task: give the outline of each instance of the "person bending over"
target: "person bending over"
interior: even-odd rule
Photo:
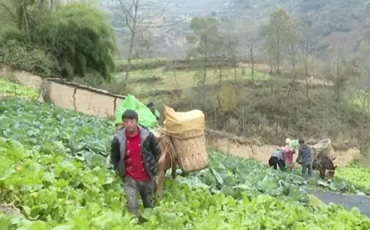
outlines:
[[[286,153],[284,149],[282,148],[280,148],[273,152],[273,153],[271,157],[270,158],[268,164],[269,162],[270,167],[274,167],[274,169],[277,169],[278,166],[280,170],[283,170],[285,167],[285,163]]]

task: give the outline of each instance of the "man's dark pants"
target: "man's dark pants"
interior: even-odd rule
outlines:
[[[313,175],[313,170],[312,166],[313,168],[312,162],[302,162],[302,174],[305,179],[307,179],[307,176],[312,177]]]
[[[138,195],[140,194],[141,197],[143,202],[144,208],[153,208],[154,206],[153,202],[154,184],[154,180],[150,179],[146,181],[140,182],[142,181],[137,181],[130,177],[125,177],[124,182],[124,189],[126,197],[128,209],[138,218],[139,218],[139,206]]]

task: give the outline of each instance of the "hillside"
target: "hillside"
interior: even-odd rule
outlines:
[[[337,169],[339,176],[330,184],[319,179],[318,175],[305,182],[298,168],[289,172],[277,171],[252,159],[245,159],[231,156],[222,152],[209,149],[210,167],[199,172],[194,172],[185,177],[180,175],[174,180],[166,177],[164,198],[155,200],[155,209],[140,209],[142,224],[138,225],[125,204],[128,198],[122,190],[120,177],[111,170],[111,166],[107,161],[113,129],[112,121],[82,114],[30,99],[9,98],[0,102],[0,167],[1,183],[0,222],[3,230],[25,229],[29,230],[38,229],[115,229],[119,230],[134,229],[221,229],[304,229],[308,226],[317,229],[336,228],[349,229],[369,229],[368,210],[366,206],[370,201],[364,194],[369,194],[368,169],[359,167],[341,167]],[[24,98],[32,98],[34,94],[26,87],[17,85]],[[334,202],[328,206],[311,193],[325,198],[323,202]],[[349,193],[354,195],[341,196],[333,191]],[[361,175],[366,179],[359,181],[355,175]],[[280,219],[281,214],[290,218]],[[13,87],[13,83],[3,81]],[[24,129],[19,130],[20,123]]]
[[[283,7],[294,17],[300,20],[303,26],[305,31],[309,33],[318,43],[317,48],[322,57],[326,58],[329,52],[334,48],[340,47],[350,52],[356,51],[359,43],[362,39],[368,40],[370,33],[369,24],[370,26],[370,8],[369,1],[365,0],[352,0],[348,1],[340,0],[312,0],[308,1],[300,0],[296,1],[288,0],[271,0],[267,1],[247,0],[233,0],[227,8],[237,15],[236,19],[245,17],[258,22],[257,24],[263,23],[269,14],[279,6]],[[234,20],[232,17],[230,20]]]
[[[264,36],[258,35],[263,25],[265,25],[270,14],[280,6],[285,8],[291,16],[299,19],[304,27],[304,31],[310,34],[311,38],[317,41],[316,48],[321,58],[325,61],[333,48],[338,47],[344,48],[350,52],[355,52],[360,41],[364,39],[368,40],[370,33],[370,6],[368,0],[352,0],[348,1],[340,0],[313,0],[309,1],[299,0],[268,0],[264,1],[252,0],[240,0],[196,1],[192,0],[188,1],[175,0],[177,1],[157,0],[155,2],[159,8],[165,7],[165,11],[161,18],[161,23],[153,26],[152,30],[155,35],[152,44],[154,50],[152,56],[180,56],[184,57],[188,48],[186,38],[187,33],[189,33],[189,23],[192,17],[211,15],[218,17],[224,27],[231,24],[242,24],[237,30],[244,30],[250,28],[254,29],[260,43],[264,40]],[[123,33],[117,30],[117,35],[123,35]],[[247,55],[243,52],[238,55]],[[169,50],[172,52],[164,52]]]

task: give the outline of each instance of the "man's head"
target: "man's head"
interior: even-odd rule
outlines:
[[[138,122],[138,114],[133,110],[129,110],[131,109],[127,110],[123,113],[122,118],[123,124],[126,129],[129,133],[131,132],[135,132],[137,128]]]
[[[299,144],[301,145],[305,143],[306,142],[302,139],[299,139]]]

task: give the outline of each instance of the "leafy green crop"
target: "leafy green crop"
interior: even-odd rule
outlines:
[[[340,168],[336,170],[336,175],[337,177],[350,182],[370,192],[370,168],[368,168],[357,166],[352,166],[350,167]]]
[[[194,173],[185,178],[179,177],[177,181],[167,180],[164,199],[157,202],[157,207],[153,210],[141,210],[147,222],[140,226],[136,226],[132,216],[126,211],[125,202],[120,179],[111,171],[106,169],[106,156],[108,156],[110,143],[114,129],[113,122],[95,117],[83,115],[74,111],[63,110],[51,105],[31,100],[11,99],[0,101],[0,201],[7,203],[13,203],[22,210],[23,216],[5,215],[0,213],[0,226],[4,229],[74,229],[212,229],[370,229],[370,222],[355,209],[350,212],[339,206],[311,206],[308,202],[311,198],[300,188],[304,181],[298,172],[286,173],[273,170],[250,159],[242,159],[225,155],[215,151],[210,151],[211,167],[198,173]]]
[[[173,180],[166,181],[166,187],[164,199],[157,202],[157,206],[152,210],[140,210],[146,222],[142,226],[135,225],[132,215],[128,213],[125,207],[125,201],[119,180],[114,173],[98,166],[91,169],[65,154],[60,152],[41,153],[34,149],[23,145],[16,141],[0,138],[0,186],[1,192],[0,199],[8,203],[13,203],[22,210],[25,217],[12,215],[0,215],[0,225],[2,229],[41,230],[51,229],[56,230],[64,229],[81,230],[90,229],[94,230],[107,229],[121,230],[132,229],[200,229],[297,229],[370,229],[370,220],[361,214],[357,208],[348,213],[343,207],[335,205],[308,207],[284,200],[262,195],[250,200],[245,192],[241,194],[241,199],[237,200],[222,193],[212,194],[200,187],[191,187]]]
[[[215,151],[211,151],[210,154],[211,167],[200,172],[190,175],[185,178],[179,178],[179,180],[191,185],[200,186],[207,188],[213,193],[217,193],[221,192],[236,198],[242,198],[242,192],[246,192],[250,198],[255,197],[263,193],[276,197],[282,196],[303,203],[309,203],[309,198],[306,192],[299,187],[299,186],[304,184],[301,176],[294,173],[287,173],[274,170],[265,165],[258,163],[252,159],[244,159],[230,156]]]
[[[14,97],[14,96],[22,98],[32,98],[34,99],[38,97],[39,93],[34,89],[30,87],[19,85],[10,81],[4,79],[0,79],[0,97]]]
[[[32,101],[13,98],[0,103],[0,136],[19,141],[23,144],[37,148],[40,152],[48,154],[55,151],[65,153],[92,168],[106,163],[106,158],[109,153],[110,143],[114,129],[114,125],[112,121],[84,115],[74,111],[61,109],[53,105]],[[276,197],[287,197],[301,203],[308,203],[308,196],[299,186],[303,185],[303,179],[298,171],[291,173],[285,173],[269,169],[266,165],[258,163],[251,159],[244,159],[230,156],[211,151],[210,155],[211,167],[199,173],[193,174],[186,178],[178,178],[186,183],[207,188],[213,193],[223,192],[236,198],[241,198],[241,192],[246,191],[251,198],[263,193]],[[336,181],[326,187],[331,190],[355,193],[359,192],[351,185],[342,181]],[[324,188],[325,184],[321,184]]]
[[[97,163],[105,163],[109,150],[110,143],[114,129],[113,122],[90,116],[85,116],[74,111],[61,109],[53,105],[32,101],[21,100],[14,98],[0,103],[0,136],[20,141],[24,145],[37,146],[38,150],[44,153],[49,153],[56,150],[67,153],[71,156],[85,162],[92,167]]]

